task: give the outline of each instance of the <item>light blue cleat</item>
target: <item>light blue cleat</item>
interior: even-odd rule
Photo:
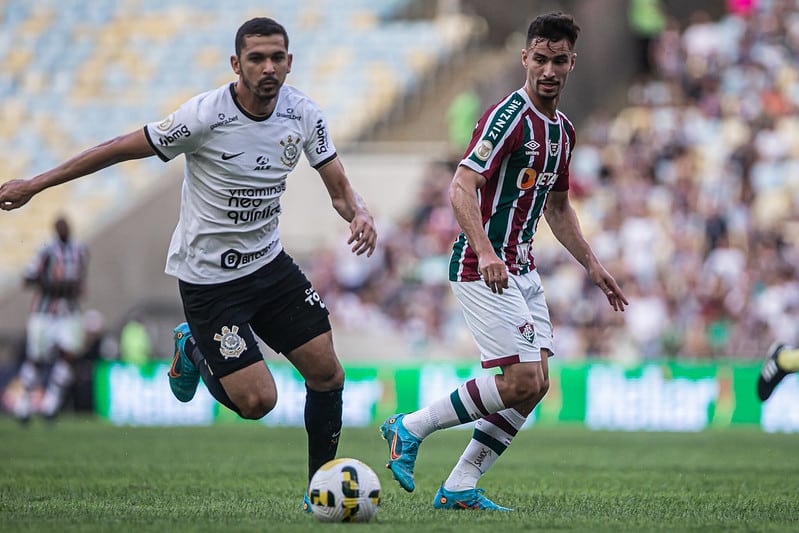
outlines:
[[[414,474],[414,467],[421,439],[410,434],[402,423],[403,414],[398,414],[390,417],[381,425],[380,430],[383,438],[389,443],[389,462],[387,466],[392,472],[394,477],[405,491],[411,492],[415,489]]]
[[[174,330],[175,354],[171,367],[168,373],[170,387],[175,397],[182,402],[189,402],[195,395],[200,379],[200,373],[185,351],[186,342],[192,336],[188,324],[184,322],[177,326]]]
[[[306,492],[303,499],[302,510],[306,513],[312,513],[311,503],[309,497],[308,492]]]
[[[448,491],[442,485],[437,492],[433,504],[435,509],[472,510],[507,511],[513,510],[496,504],[483,495],[484,491],[482,488],[470,489],[462,491]]]

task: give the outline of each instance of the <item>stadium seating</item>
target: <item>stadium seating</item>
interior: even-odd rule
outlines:
[[[301,5],[293,0],[219,2],[208,0],[8,0],[0,16],[0,174],[3,179],[33,176],[83,149],[162,117],[193,95],[233,80],[228,61],[237,27],[251,16],[273,16],[287,27],[295,60],[289,81],[311,95],[324,107],[339,147],[356,141],[376,122],[409,95],[476,32],[478,27],[463,17],[438,20],[395,20],[411,0],[350,1],[320,0]],[[153,160],[125,169],[126,165],[103,170],[103,177],[67,184],[62,190],[37,200],[8,219],[14,223],[0,225],[0,284],[18,281],[20,265],[49,234],[52,217],[61,211],[74,219],[77,232],[85,239],[130,206],[168,174],[161,162]],[[169,172],[180,174],[173,165]]]

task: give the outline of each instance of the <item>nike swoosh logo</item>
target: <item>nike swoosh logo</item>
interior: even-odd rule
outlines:
[[[181,373],[176,370],[176,366],[179,359],[179,352],[176,352],[170,369],[168,373],[169,377],[174,378],[180,377]]]
[[[390,458],[392,461],[400,458],[401,457],[401,453],[396,453],[396,447],[398,439],[398,437],[396,433],[395,433],[393,438],[392,441],[390,449]]]
[[[233,154],[223,153],[221,157],[222,159],[226,161],[239,156],[245,153],[246,152],[238,152],[240,153]]]

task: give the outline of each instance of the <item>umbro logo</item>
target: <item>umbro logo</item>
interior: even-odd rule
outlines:
[[[226,161],[239,156],[245,153],[244,151],[234,154],[223,153],[221,157],[223,159],[222,160]]]

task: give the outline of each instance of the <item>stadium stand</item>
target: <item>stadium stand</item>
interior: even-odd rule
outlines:
[[[630,87],[624,109],[612,116],[600,109],[580,124],[572,171],[572,192],[584,229],[604,264],[616,275],[632,304],[625,315],[611,313],[605,300],[542,224],[536,237],[536,262],[543,278],[556,331],[556,353],[562,358],[590,356],[631,362],[672,358],[760,357],[775,337],[794,344],[799,340],[796,322],[799,302],[799,1],[755,2],[715,20],[698,10],[683,27],[674,19],[654,41],[655,73]],[[383,249],[376,264],[354,264],[335,254],[318,256],[306,266],[340,322],[338,331],[400,331],[408,341],[406,350],[419,356],[468,355],[473,350],[443,275],[455,227],[446,191],[453,170],[446,163],[430,167],[423,194],[412,213],[384,232]]]
[[[600,109],[578,123],[578,143],[571,170],[574,199],[585,231],[607,267],[617,275],[632,303],[631,312],[616,316],[542,226],[535,245],[556,328],[556,350],[560,358],[591,356],[621,360],[711,357],[759,357],[773,338],[799,343],[795,319],[799,303],[799,5],[795,0],[767,0],[726,4],[747,6],[713,19],[699,11],[688,21],[671,20],[654,40],[654,73],[630,86],[623,109],[615,114]],[[233,31],[245,16],[267,13],[255,2],[236,2],[236,11],[218,11],[215,2],[134,0],[85,2],[44,0],[34,3],[12,0],[0,19],[0,158],[1,176],[31,175],[81,148],[165,114],[187,96],[231,79],[225,64]],[[333,310],[341,353],[375,358],[385,349],[391,356],[454,357],[470,355],[474,349],[443,275],[451,241],[457,231],[445,192],[452,174],[450,155],[442,151],[439,163],[428,165],[417,201],[406,216],[381,220],[381,251],[369,262],[353,262],[336,247],[320,246],[302,264]],[[479,31],[479,24],[463,17],[411,20],[397,18],[412,0],[296,3],[283,0],[269,3],[268,10],[288,26],[296,58],[290,82],[310,92],[328,111],[340,148],[363,139],[363,134],[454,55],[456,49]],[[3,215],[12,224],[0,224],[0,282],[18,283],[18,265],[43,238],[51,211],[76,202],[94,208],[71,211],[85,236],[88,221],[109,219],[165,179],[164,168],[157,160],[108,170],[104,179],[76,183],[74,188],[48,191],[24,210]]]
[[[398,18],[411,0],[368,0],[296,2],[289,0],[262,2],[243,0],[221,6],[219,2],[194,0],[97,0],[90,2],[75,0],[8,0],[0,14],[0,152],[0,175],[5,179],[35,175],[71,155],[111,137],[164,116],[189,97],[232,80],[228,59],[233,50],[233,35],[242,21],[253,16],[273,16],[287,27],[295,60],[289,82],[305,90],[324,107],[340,148],[359,139],[361,135],[412,93],[478,33],[480,27],[470,18],[456,15],[431,19],[403,20]],[[154,158],[104,170],[104,179],[75,182],[43,195],[25,209],[6,215],[0,229],[0,285],[18,282],[20,268],[49,231],[47,222],[58,212],[66,212],[80,235],[91,237],[156,187],[166,177],[164,166]]]

